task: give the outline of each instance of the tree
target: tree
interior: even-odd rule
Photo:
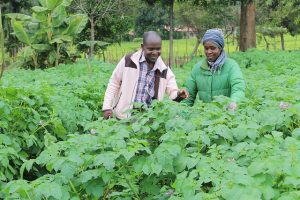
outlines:
[[[168,15],[165,11],[165,10],[161,5],[160,3],[155,3],[150,6],[143,2],[138,6],[137,11],[138,15],[136,16],[135,21],[135,25],[134,30],[137,36],[141,37],[145,31],[154,30],[152,31],[157,31],[164,39],[168,38],[168,33],[165,29],[166,25],[168,25]]]
[[[96,28],[97,26],[100,27],[101,22],[104,22],[113,16],[124,16],[125,8],[129,8],[127,7],[131,6],[126,4],[130,1],[126,0],[125,1],[117,0],[92,0],[94,1],[88,0],[74,0],[72,3],[71,7],[74,12],[78,12],[79,11],[87,16],[89,21],[90,33],[90,40],[93,44],[95,40]],[[94,45],[91,45],[90,50],[90,56],[93,57],[94,53]]]
[[[254,0],[241,0],[241,9],[240,28],[240,51],[245,51],[249,48],[255,48],[256,46],[256,30],[255,11],[255,4]]]
[[[255,4],[255,0],[226,0],[220,1],[216,0],[210,1],[212,0],[191,0],[192,2],[196,4],[204,7],[204,8],[216,6],[236,5],[238,2],[240,5],[241,10],[240,17],[240,41],[239,43],[240,47],[240,51],[245,51],[249,48],[255,48],[256,46],[256,30],[255,28],[256,24],[255,17],[256,9]]]
[[[298,0],[273,0],[271,4],[269,4],[272,10],[271,15],[272,21],[273,23],[283,27],[287,28],[289,32],[293,35],[300,33],[300,27],[299,29],[300,21],[300,1]]]
[[[289,1],[285,0],[281,1],[277,0],[270,1],[258,1],[257,19],[259,25],[258,30],[262,35],[266,43],[266,48],[269,49],[269,42],[265,36],[273,37],[280,36],[281,40],[281,47],[283,51],[285,49],[284,34],[288,32],[292,35],[294,35],[300,32],[299,24],[300,20],[300,10],[299,6],[300,2],[299,0],[295,0]]]
[[[193,51],[191,54],[191,59],[197,51],[204,33],[207,29],[214,28],[218,27],[229,31],[227,36],[227,31],[225,31],[225,35],[228,37],[229,34],[233,34],[234,27],[238,26],[237,25],[236,14],[236,10],[237,10],[236,6],[219,6],[215,5],[211,7],[207,5],[205,8],[202,6],[196,6],[192,2],[188,2],[184,3],[175,5],[175,14],[177,18],[177,22],[179,26],[183,27],[187,27],[193,31],[196,37],[196,43]],[[193,17],[191,17],[191,13],[193,13]]]

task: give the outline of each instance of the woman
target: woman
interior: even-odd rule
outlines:
[[[228,108],[233,110],[237,108],[237,102],[244,96],[245,86],[245,82],[238,64],[232,59],[228,58],[224,50],[224,37],[221,30],[215,29],[207,30],[202,40],[206,57],[195,65],[187,82],[186,86],[190,95],[188,99],[183,101],[190,106],[193,106],[197,93],[201,101],[206,102],[211,102],[214,96],[222,95],[232,98],[232,102]]]

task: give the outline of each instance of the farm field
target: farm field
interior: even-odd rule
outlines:
[[[109,46],[105,52],[106,60],[113,62],[118,62],[118,60],[129,52],[132,52],[140,48],[141,41],[134,42],[123,42],[119,44],[113,44]],[[174,59],[177,57],[180,58],[185,57],[189,57],[193,50],[196,42],[196,38],[190,38],[188,39],[174,39],[173,45],[174,47],[173,51]],[[285,46],[286,50],[300,50],[300,36],[292,36],[287,34],[284,36],[285,40]],[[232,37],[225,40],[225,49],[228,54],[233,53],[237,51],[237,41],[232,39]],[[266,38],[270,43],[270,50],[272,51],[281,50],[281,44],[280,37],[271,38],[267,36]],[[163,47],[162,53],[162,57],[167,61],[169,54],[169,40],[163,40],[162,49]],[[266,45],[264,40],[258,34],[257,39],[257,49],[262,50],[266,50]],[[196,54],[197,56],[204,55],[203,51],[203,47],[201,43]],[[103,59],[100,55],[101,61]]]
[[[115,65],[96,61],[92,61],[92,70],[90,73],[84,60],[72,65],[60,65],[55,68],[34,71],[18,69],[6,70],[0,86],[0,199],[75,199],[167,199],[174,200],[181,199],[194,200],[208,199],[243,200],[296,200],[300,198],[300,51],[273,51],[251,50],[245,53],[237,52],[230,54],[241,66],[247,84],[246,97],[240,104],[237,112],[227,111],[226,107],[230,100],[224,97],[217,97],[213,103],[203,103],[199,101],[192,107],[166,100],[162,102],[155,102],[151,108],[135,114],[130,120],[103,120],[101,109],[106,85]],[[193,65],[198,57],[182,67],[173,69],[179,86],[183,87]]]

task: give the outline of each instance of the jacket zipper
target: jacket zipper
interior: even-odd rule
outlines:
[[[213,92],[212,88],[213,84],[213,80],[214,74],[212,74],[211,87],[211,102],[213,99],[213,97],[212,90]]]
[[[119,97],[118,100],[113,108],[114,109],[115,109],[119,102],[122,94],[122,92],[121,92]]]

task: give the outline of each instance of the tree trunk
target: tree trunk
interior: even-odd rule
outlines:
[[[171,69],[173,62],[173,31],[174,27],[173,26],[173,20],[174,4],[174,0],[173,0],[170,2],[169,19],[170,28],[169,37],[169,65]]]
[[[280,34],[281,40],[281,46],[282,50],[285,50],[285,44],[284,37],[284,33],[282,33]]]
[[[1,64],[0,79],[2,78],[4,70],[5,64],[5,57],[4,42],[4,32],[2,22],[2,17],[1,6],[0,8],[0,36],[1,52]]]
[[[264,34],[263,37],[263,38],[266,44],[266,50],[269,50],[269,46],[270,44],[267,40]]]
[[[250,0],[246,1],[247,0],[242,0],[241,3],[241,9],[240,28],[240,51],[245,51],[249,48],[255,48],[256,46],[256,33],[255,24],[256,26],[255,19],[255,5],[254,0]]]
[[[190,56],[190,59],[192,59],[195,55],[198,49],[201,42],[201,38],[200,34],[197,33],[196,36],[197,40],[194,48],[193,51]]]
[[[106,59],[104,50],[102,50],[103,63],[104,62],[106,62]]]
[[[90,18],[91,28],[91,39],[92,43],[90,49],[90,58],[93,58],[94,56],[94,46],[93,42],[95,41],[95,25],[94,18],[92,17]]]

